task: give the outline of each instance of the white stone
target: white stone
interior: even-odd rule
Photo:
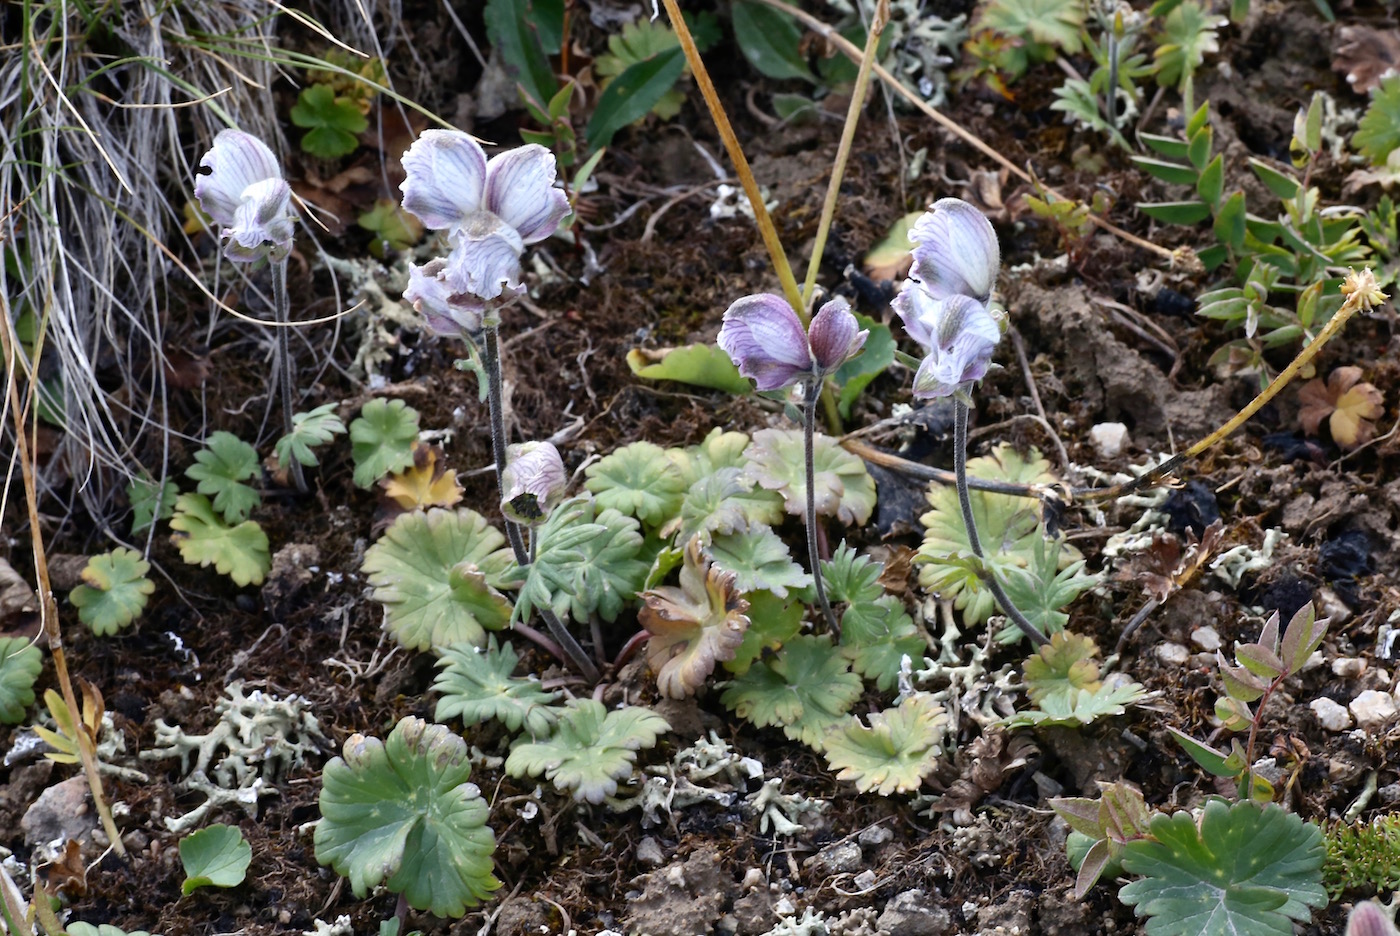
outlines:
[[[1164,664],[1181,666],[1188,661],[1190,654],[1187,648],[1178,643],[1170,641],[1164,641],[1156,647],[1155,651],[1158,657]]]
[[[1395,700],[1389,693],[1372,690],[1365,690],[1356,696],[1348,707],[1360,727],[1365,728],[1379,727],[1393,718],[1397,712]]]
[[[1342,657],[1333,661],[1332,670],[1335,675],[1345,678],[1357,678],[1367,669],[1365,659]]]
[[[1336,732],[1344,731],[1350,728],[1352,723],[1351,716],[1347,709],[1338,703],[1328,698],[1319,698],[1310,702],[1309,706],[1321,726],[1326,730]]]
[[[1125,424],[1115,422],[1098,424],[1091,427],[1089,433],[1091,441],[1101,458],[1114,458],[1121,454],[1128,443],[1128,430]]]
[[[1219,649],[1223,644],[1222,640],[1215,628],[1204,626],[1194,630],[1191,634],[1191,640],[1204,651],[1213,652]]]

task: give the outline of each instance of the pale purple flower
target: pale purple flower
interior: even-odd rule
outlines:
[[[280,165],[271,150],[257,137],[239,130],[225,129],[216,135],[211,148],[201,159],[199,166],[210,169],[209,173],[196,176],[194,190],[202,209],[220,228],[219,234],[226,258],[236,262],[250,262],[266,257],[276,261],[284,260],[291,250],[295,218],[291,205],[291,188],[282,177]]]
[[[893,305],[906,323],[906,328],[925,348],[926,354],[915,376],[913,390],[915,397],[928,398],[948,396],[984,377],[990,366],[992,353],[1001,336],[1000,329],[985,305],[970,297],[955,295],[941,301],[932,299],[917,282],[907,281]]]
[[[497,300],[506,289],[519,286],[523,248],[549,237],[569,210],[566,194],[554,187],[556,168],[553,154],[542,146],[531,144],[503,152],[488,160],[482,148],[468,135],[459,131],[431,130],[424,132],[401,159],[407,177],[402,184],[403,207],[431,229],[446,231],[452,250],[443,272],[454,294],[469,293],[483,300]]]
[[[431,331],[447,337],[458,337],[479,332],[485,323],[490,307],[495,303],[488,303],[469,293],[454,291],[447,273],[448,262],[447,258],[436,258],[421,266],[409,264],[409,283],[402,296],[423,316]],[[508,290],[509,298],[514,298],[514,291]]]
[[[969,296],[985,304],[990,301],[1000,266],[999,247],[995,231],[983,213],[968,203],[955,197],[937,200],[916,222],[908,234],[914,245],[911,277],[920,281],[932,297],[941,300],[953,295]]]
[[[501,510],[506,518],[520,524],[534,526],[542,524],[562,499],[568,484],[568,476],[556,446],[548,442],[527,442],[509,446],[507,465],[501,476],[502,497]]]
[[[1373,900],[1356,903],[1348,918],[1344,936],[1397,936],[1397,928],[1386,913]]]
[[[839,297],[824,304],[813,319],[809,331],[805,331],[796,313],[784,298],[773,294],[755,294],[738,299],[725,312],[717,343],[729,355],[742,375],[754,380],[759,391],[777,390],[804,379],[828,375],[861,350],[869,334],[868,330],[860,330],[847,302]]]

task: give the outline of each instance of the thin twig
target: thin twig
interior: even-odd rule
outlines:
[[[294,431],[294,416],[293,384],[294,370],[291,351],[290,331],[283,327],[276,330],[279,377],[284,424],[284,432],[289,435]],[[287,261],[283,259],[272,264],[272,272],[275,317],[280,326],[290,324],[290,306],[287,285]],[[308,490],[300,461],[296,458],[290,458],[292,478],[298,493],[305,494]]]
[[[1029,393],[1042,425],[1046,428],[1059,454],[1062,470],[1071,471],[1071,462],[1062,440],[1049,421],[1030,368],[1022,339],[1018,331],[1012,326],[1009,333]]]

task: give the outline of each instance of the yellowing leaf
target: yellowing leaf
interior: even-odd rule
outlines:
[[[865,272],[875,281],[894,280],[906,274],[911,266],[913,245],[909,237],[909,232],[913,224],[922,214],[917,212],[902,216],[893,224],[885,237],[871,249],[864,259]]]
[[[387,496],[406,511],[436,507],[450,507],[462,500],[462,488],[456,478],[455,470],[447,470],[438,464],[438,450],[416,441],[413,448],[413,465],[381,482]]]
[[[663,695],[677,700],[693,694],[712,673],[717,662],[733,659],[749,625],[749,619],[745,614],[749,606],[735,587],[735,573],[723,571],[703,557],[701,539],[696,537],[687,544],[679,588],[666,586],[643,593],[644,606],[639,613],[639,621],[652,635],[647,644],[648,663],[657,675],[658,687]]]
[[[1307,434],[1316,435],[1322,418],[1329,417],[1329,427],[1334,443],[1343,448],[1355,448],[1368,442],[1374,435],[1374,421],[1384,413],[1382,393],[1369,382],[1361,382],[1362,371],[1359,367],[1348,366],[1335,369],[1324,383],[1320,378],[1310,381],[1299,390],[1299,420]]]

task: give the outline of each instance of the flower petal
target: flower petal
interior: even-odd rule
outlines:
[[[268,146],[255,136],[239,130],[225,129],[216,135],[211,148],[201,159],[200,166],[211,169],[210,173],[195,176],[194,190],[202,208],[217,224],[228,227],[235,224],[234,215],[248,187],[263,180],[281,178],[281,165]]]
[[[294,222],[291,210],[291,188],[282,178],[268,178],[250,185],[244,190],[243,197],[234,212],[232,224],[220,233],[226,240],[224,251],[228,259],[237,262],[251,262],[267,256],[274,261],[280,261],[289,254],[293,242]]]
[[[812,355],[823,374],[832,373],[846,361],[860,351],[869,335],[869,330],[859,330],[858,323],[845,298],[837,297],[823,305],[812,319],[808,334]]]
[[[528,442],[509,446],[507,465],[501,477],[502,495],[501,508],[503,515],[515,522],[532,526],[542,523],[562,499],[568,485],[568,476],[556,446],[548,442]]]
[[[560,222],[569,212],[568,198],[563,191],[554,187],[556,164],[554,154],[537,143],[499,153],[488,162],[485,190],[485,207],[518,231],[525,244],[533,244],[552,235]]]
[[[937,343],[940,348],[949,349],[963,339],[986,345],[989,350],[1000,342],[1001,332],[994,318],[983,303],[962,295],[954,295],[940,304],[940,312],[937,322]]]
[[[941,303],[936,342],[922,362],[914,378],[913,395],[922,398],[949,396],[959,388],[983,378],[990,367],[992,354],[1000,338],[1000,331],[987,308],[969,297],[954,296]]]
[[[935,346],[937,325],[941,315],[942,301],[934,298],[919,281],[910,279],[903,283],[900,291],[890,303],[903,322],[910,338],[926,348]]]
[[[813,361],[806,334],[795,312],[783,298],[772,294],[758,294],[744,297],[733,303],[725,313],[717,341],[718,345],[729,355],[742,375],[755,380],[758,391],[773,390],[789,385],[813,371]]]
[[[990,301],[1000,264],[999,246],[995,232],[984,214],[967,202],[954,198],[937,200],[916,222],[910,232],[910,238],[915,244],[912,275],[921,280],[934,299],[944,299],[951,295],[960,294],[974,298],[985,304]]]
[[[429,229],[444,230],[455,228],[469,214],[481,208],[487,173],[487,163],[484,151],[470,136],[459,131],[429,130],[422,133],[401,159],[407,177],[400,187],[403,193],[402,207],[415,216]]]
[[[484,302],[469,294],[453,292],[446,278],[447,261],[443,258],[437,258],[422,266],[409,264],[409,283],[402,296],[425,318],[433,332],[450,337],[459,337],[464,333],[474,333],[481,329],[486,306]]]
[[[525,247],[517,231],[489,211],[481,210],[469,214],[454,232],[455,247],[447,259],[446,277],[454,292],[468,293],[482,300],[491,300],[501,296],[505,289],[518,286],[521,273],[520,259]]]

